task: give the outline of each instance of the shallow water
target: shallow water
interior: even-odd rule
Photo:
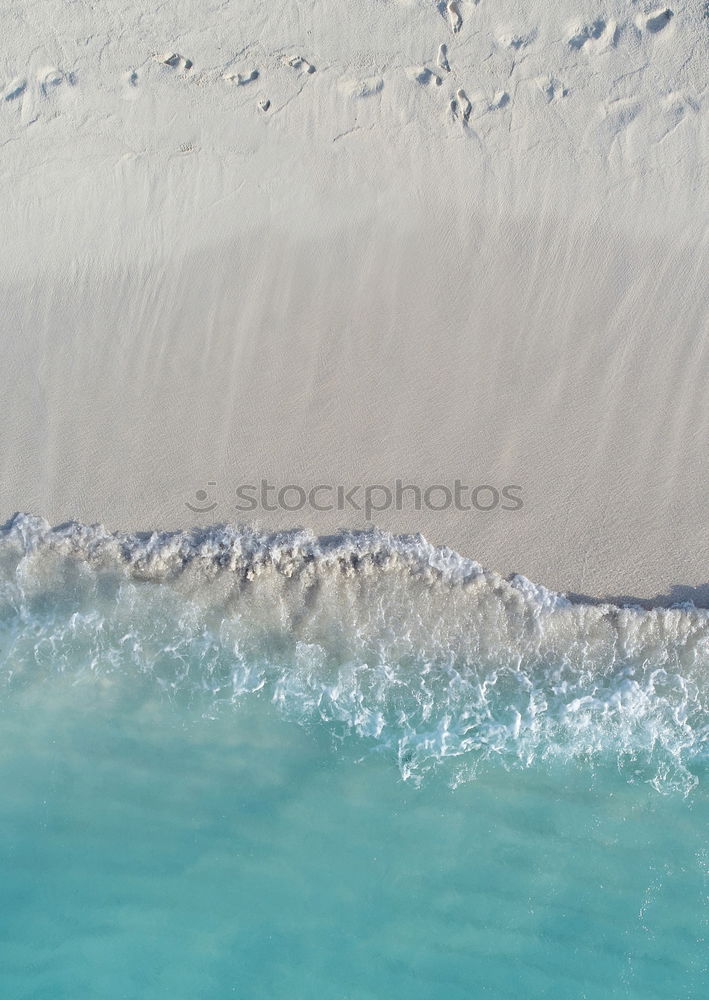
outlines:
[[[709,801],[702,786],[689,796],[661,795],[647,783],[629,784],[617,771],[562,765],[511,771],[490,765],[477,780],[451,790],[440,772],[417,788],[403,781],[389,756],[366,754],[354,739],[336,745],[316,725],[309,730],[281,718],[265,697],[254,696],[228,716],[209,719],[168,701],[59,677],[3,707],[0,773],[1,887],[0,984],[3,997],[343,997],[664,997],[704,997],[708,981]]]
[[[454,577],[429,577],[397,564],[361,573],[361,538],[356,572],[307,579],[268,572],[233,586],[234,566],[190,575],[189,559],[169,579],[141,560],[96,558],[85,545],[48,544],[42,529],[28,541],[25,522],[0,539],[0,994],[3,998],[151,997],[487,997],[704,998],[709,986],[709,832],[706,614],[688,608],[651,614],[575,608],[522,580],[514,588],[463,566],[475,580],[460,584],[461,566],[446,555]]]

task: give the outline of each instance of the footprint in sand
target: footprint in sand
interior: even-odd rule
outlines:
[[[4,91],[2,97],[3,100],[9,102],[16,100],[24,94],[27,88],[27,82],[26,78],[16,77],[10,83]]]
[[[669,8],[665,8],[656,10],[644,17],[638,18],[636,22],[641,29],[644,29],[651,33],[656,34],[662,31],[667,27],[674,16],[674,12]]]
[[[543,76],[537,78],[535,82],[546,99],[549,104],[568,96],[569,92],[567,88],[557,79],[551,76]]]
[[[652,141],[656,143],[663,142],[680,126],[685,119],[700,112],[700,104],[693,97],[681,92],[674,92],[665,96],[660,103],[660,114],[654,119]]]
[[[642,106],[639,101],[631,98],[619,98],[607,102],[601,105],[601,114],[605,126],[605,130],[612,138],[616,137],[636,119],[642,110]]]
[[[314,66],[301,56],[284,57],[284,63],[299,72],[308,75],[315,73],[316,69]]]
[[[568,39],[568,44],[572,49],[579,50],[586,48],[590,51],[598,51],[606,48],[615,45],[618,33],[617,25],[615,21],[606,22],[603,18],[599,18],[575,31]]]
[[[64,81],[65,78],[63,73],[54,67],[46,67],[38,72],[37,79],[41,93],[45,96],[49,94]]]
[[[192,60],[175,52],[169,52],[158,58],[161,63],[173,69],[179,69],[185,72],[190,70],[193,66]]]
[[[441,77],[436,74],[431,70],[425,67],[410,67],[407,71],[408,77],[423,86],[433,86],[437,87],[441,85],[442,81]]]
[[[459,109],[459,112],[464,124],[468,123],[472,110],[472,104],[470,100],[463,89],[459,89],[456,94],[456,101],[451,101],[451,109],[455,115]],[[452,107],[455,103],[456,108]]]
[[[223,79],[230,83],[234,83],[238,86],[244,86],[259,79],[259,70],[255,67],[251,72],[246,74],[234,73],[227,73],[223,74]]]
[[[76,84],[76,75],[72,72],[65,72],[53,66],[47,66],[37,71],[37,85],[40,98],[45,99],[56,99],[63,103],[71,99],[71,90]]]
[[[526,33],[512,31],[506,28],[502,28],[497,31],[496,37],[499,44],[504,47],[519,51],[529,46],[535,39],[537,34],[536,29]]]
[[[129,70],[123,77],[124,87],[122,97],[125,100],[134,100],[138,99],[140,93],[138,72],[135,70]]]
[[[23,125],[29,125],[38,119],[42,113],[43,106],[47,105],[56,112],[65,107],[73,101],[75,96],[72,92],[77,82],[75,73],[63,71],[54,66],[45,66],[36,71],[31,78],[15,77],[2,93],[2,100],[8,102],[18,102],[20,113],[20,120]]]
[[[447,46],[444,42],[439,47],[437,62],[438,67],[447,72],[451,71],[448,59]]]
[[[471,100],[463,89],[459,89],[450,103],[450,111],[454,119],[460,117],[463,124],[467,125],[472,114],[474,105],[478,107],[477,115],[506,108],[511,102],[511,97],[507,91],[498,91],[491,100],[483,94],[475,94]]]
[[[458,0],[448,0],[445,8],[451,29],[454,34],[459,32],[462,28],[463,22],[460,6]]]

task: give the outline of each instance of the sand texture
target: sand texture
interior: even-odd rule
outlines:
[[[385,0],[211,3],[43,2],[3,5],[4,43],[0,52],[1,209],[0,276],[0,521],[17,511],[129,530],[249,521],[267,529],[301,524],[323,534],[374,523],[395,532],[418,532],[504,574],[518,572],[553,589],[598,597],[709,601],[709,285],[707,88],[709,83],[709,17],[703,0],[658,7],[636,3]],[[519,510],[380,510],[239,510],[238,488],[265,478],[277,485],[453,484],[518,486],[524,505]],[[209,511],[189,510],[199,489]]]

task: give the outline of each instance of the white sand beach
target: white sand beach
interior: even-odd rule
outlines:
[[[5,43],[0,54],[1,215],[0,270],[0,521],[18,511],[136,531],[245,520],[270,528],[304,525],[320,533],[366,526],[364,510],[240,511],[237,491],[242,484],[375,485],[516,485],[524,506],[515,510],[380,510],[370,519],[383,529],[421,533],[505,574],[520,573],[553,589],[598,597],[709,601],[709,358],[708,21],[703,0],[662,7],[621,0],[518,4],[505,0],[435,4],[432,0],[197,4],[180,0],[162,7],[43,0],[30,6],[4,5]],[[191,512],[198,489],[209,511]]]

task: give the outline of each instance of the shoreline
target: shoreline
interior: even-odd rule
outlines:
[[[213,572],[226,570],[245,583],[269,568],[287,578],[339,569],[347,577],[361,573],[367,576],[396,568],[406,570],[421,581],[457,587],[483,581],[493,589],[510,594],[517,592],[544,610],[580,607],[614,613],[667,611],[701,615],[709,609],[705,588],[674,587],[671,594],[657,596],[655,600],[630,596],[604,597],[557,591],[516,572],[503,575],[446,545],[433,545],[420,533],[393,533],[373,525],[365,529],[344,528],[333,533],[319,535],[299,525],[264,531],[249,523],[220,523],[167,530],[108,531],[101,523],[87,524],[75,520],[53,525],[40,516],[17,512],[0,526],[0,541],[20,554],[56,554],[80,559],[95,568],[123,567],[139,579],[158,583],[178,580],[192,564],[205,567],[207,583]]]
[[[0,428],[0,518],[28,508],[57,523],[73,519],[121,530],[186,528],[198,521],[250,521],[267,530],[300,524],[320,535],[373,522],[394,533],[420,533],[506,575],[520,573],[557,591],[650,602],[708,598],[709,537],[703,530],[709,471],[704,442],[709,434],[709,386],[704,378],[704,303],[696,300],[696,273],[708,251],[690,234],[654,247],[596,228],[604,260],[592,239],[583,250],[562,219],[541,240],[533,225],[500,231],[487,222],[454,255],[469,261],[450,288],[430,261],[453,240],[445,224],[433,229],[435,211],[429,214],[428,243],[383,232],[373,240],[380,257],[362,270],[347,263],[367,239],[366,231],[339,232],[336,247],[324,241],[304,255],[280,232],[238,242],[116,275],[112,264],[86,263],[71,275],[6,287],[4,297],[12,335],[3,337],[5,419]],[[318,484],[415,484],[422,492],[436,484],[519,486],[523,508],[510,510],[418,510],[354,511],[240,511],[238,489],[262,481],[311,489]],[[533,263],[539,253],[568,258],[567,280],[537,285],[546,271]],[[219,503],[205,516],[188,509],[200,489]],[[647,256],[665,262],[662,278],[646,266]],[[544,303],[530,313],[528,304],[541,294]]]
[[[238,487],[265,479],[282,484],[465,484],[519,485],[525,506],[513,511],[389,510],[371,516],[385,531],[420,533],[506,575],[520,573],[559,592],[653,600],[709,595],[709,533],[705,531],[709,473],[709,298],[709,241],[706,229],[707,57],[695,39],[707,28],[698,5],[657,23],[612,0],[602,34],[584,33],[575,3],[521,13],[515,3],[468,8],[459,32],[424,3],[354,6],[333,20],[289,9],[272,18],[259,7],[220,10],[198,30],[187,7],[171,14],[126,8],[107,31],[84,6],[48,0],[57,43],[50,52],[31,24],[18,23],[4,58],[8,91],[0,109],[5,129],[4,241],[0,242],[1,353],[0,518],[31,509],[57,524],[72,518],[117,529],[184,528],[196,519],[186,504],[201,490],[218,492],[215,519],[233,522]],[[264,530],[301,522],[318,534],[366,526],[365,512],[253,512]],[[435,62],[445,41],[445,66]]]

